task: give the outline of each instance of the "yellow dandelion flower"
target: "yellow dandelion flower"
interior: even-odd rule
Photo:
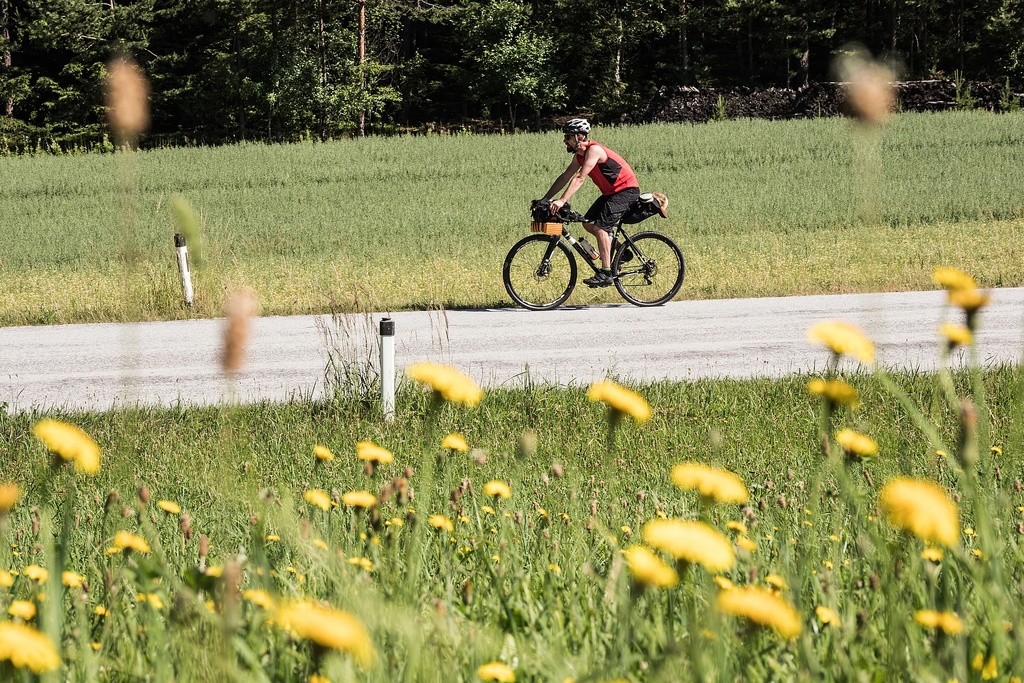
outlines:
[[[998,676],[998,668],[996,659],[994,655],[990,655],[981,671],[982,675],[982,680],[995,680]]]
[[[942,548],[929,547],[924,549],[921,554],[922,559],[934,562],[938,562],[942,560],[944,555]]]
[[[686,463],[677,465],[672,469],[671,476],[673,483],[680,489],[691,489],[698,490],[702,497],[715,502],[728,503],[732,502],[743,503],[748,500],[748,492],[742,480],[730,472],[696,463]]]
[[[33,426],[33,433],[51,452],[55,453],[63,459],[73,462],[77,470],[87,474],[97,474],[100,464],[100,449],[93,439],[78,427],[70,424],[50,419],[44,419]]]
[[[647,523],[643,529],[643,538],[649,544],[668,553],[678,560],[702,565],[711,572],[721,572],[730,569],[736,563],[732,547],[727,538],[711,527],[701,522],[695,522],[672,519],[658,519]]]
[[[846,454],[851,457],[865,457],[877,455],[878,450],[878,446],[876,442],[868,436],[851,429],[846,428],[841,430],[835,434],[836,440],[843,449]]]
[[[930,482],[900,477],[892,480],[885,486],[880,496],[880,502],[887,515],[889,522],[895,526],[907,530],[923,540],[936,542],[949,547],[956,546],[959,540],[960,525],[958,508],[938,485]]]
[[[784,578],[777,574],[773,573],[765,576],[765,582],[777,589],[780,590],[788,588],[788,585]]]
[[[264,609],[269,611],[274,609],[275,605],[273,598],[266,591],[259,589],[246,589],[242,594],[244,599]]]
[[[915,622],[921,626],[927,628],[941,630],[950,635],[955,635],[961,633],[964,629],[963,623],[956,614],[949,612],[940,612],[933,610],[920,610],[915,613],[914,618]]]
[[[830,624],[836,626],[838,626],[840,622],[838,615],[831,609],[820,604],[815,610],[815,612],[822,624]]]
[[[34,564],[25,567],[23,571],[23,575],[27,576],[38,584],[42,584],[45,583],[49,576],[48,571],[44,568]]]
[[[874,344],[856,327],[847,323],[839,321],[829,321],[818,323],[810,328],[807,334],[808,341],[825,344],[837,355],[852,355],[868,365],[874,363],[875,351]]]
[[[807,383],[807,389],[809,393],[820,396],[836,404],[845,405],[855,408],[859,406],[859,394],[855,388],[851,385],[842,380],[836,379],[826,381],[820,378],[816,378]]]
[[[377,497],[365,490],[363,490],[345,493],[342,497],[343,504],[347,506],[361,508],[369,508],[374,507],[377,503]]]
[[[276,534],[268,534],[265,540],[268,542],[276,542],[280,541],[280,535]]]
[[[498,480],[493,480],[485,483],[483,490],[485,495],[493,497],[500,497],[504,499],[510,498],[511,494],[510,488],[505,482]]]
[[[181,508],[176,502],[168,500],[159,500],[156,505],[167,514],[176,515],[181,514]]]
[[[223,566],[208,566],[205,570],[205,574],[210,577],[216,578],[220,578],[223,574]]]
[[[950,304],[958,307],[967,313],[973,313],[990,303],[991,296],[988,291],[973,289],[961,289],[948,291],[948,300]]]
[[[5,570],[0,569],[0,587],[9,588],[13,586],[14,578],[11,573]]]
[[[501,683],[514,683],[515,677],[513,670],[506,665],[498,661],[494,661],[486,664],[478,668],[477,673],[479,677],[482,681],[495,681]]]
[[[590,385],[587,395],[588,399],[593,402],[605,402],[614,413],[627,414],[633,417],[636,422],[641,423],[651,418],[651,410],[647,401],[637,393],[610,381],[600,381]]]
[[[0,623],[0,661],[10,661],[15,668],[26,668],[34,673],[39,674],[57,669],[61,662],[58,652],[48,637],[31,627],[23,624],[15,623]]]
[[[307,683],[331,683],[330,679],[325,676],[318,674],[312,674],[307,678]]]
[[[941,333],[946,339],[950,347],[961,346],[970,346],[973,342],[973,335],[970,329],[966,326],[950,323],[944,323],[940,329]]]
[[[749,552],[753,552],[757,550],[757,544],[753,540],[746,536],[739,536],[736,541],[737,545],[742,549]]]
[[[319,461],[329,461],[334,460],[334,455],[328,447],[318,444],[313,446],[313,452],[318,462]]]
[[[726,577],[722,576],[715,576],[714,579],[715,584],[722,590],[727,590],[731,589],[735,587],[734,583]]]
[[[439,397],[449,402],[462,404],[468,407],[475,407],[483,397],[483,392],[474,381],[452,367],[427,363],[420,363],[406,367],[406,374],[413,380],[428,386]]]
[[[62,584],[68,587],[78,589],[82,588],[85,577],[73,571],[62,571]]]
[[[387,464],[393,462],[393,454],[389,451],[371,441],[364,440],[356,443],[356,454],[358,459],[383,464]]]
[[[102,605],[99,605],[94,608],[93,613],[99,616],[105,616],[109,613],[106,607]]]
[[[17,504],[21,496],[20,490],[17,484],[13,483],[2,483],[0,486],[0,514],[9,511]]]
[[[561,567],[557,564],[548,564],[548,570],[554,573],[561,573]]]
[[[164,608],[164,604],[160,596],[151,592],[150,594],[146,594],[140,597],[153,608],[159,610]]]
[[[435,528],[444,530],[450,533],[455,529],[452,520],[444,515],[438,514],[434,514],[428,520],[428,524]]]
[[[467,452],[469,447],[464,437],[456,432],[448,435],[442,440],[441,447],[461,452]]]
[[[35,604],[26,600],[13,600],[8,609],[8,612],[11,616],[20,618],[26,621],[33,619],[37,612]]]
[[[747,526],[741,521],[731,520],[727,522],[726,527],[731,530],[736,532],[741,535],[747,534],[748,530]]]
[[[716,605],[719,610],[725,613],[745,618],[757,624],[773,628],[778,634],[787,639],[794,639],[802,632],[802,624],[800,616],[788,602],[771,591],[755,587],[743,587],[730,590],[721,591],[716,598]]]
[[[932,274],[932,279],[934,283],[947,290],[952,290],[975,289],[977,285],[973,277],[967,273],[959,269],[951,267],[939,267],[934,270]]]
[[[320,539],[316,539],[311,543],[316,547],[322,550],[328,550],[329,548],[326,542]]]
[[[992,446],[990,449],[991,453],[1000,457],[1003,453],[1002,449],[998,446]]]
[[[373,658],[373,644],[363,624],[354,616],[339,610],[325,608],[308,602],[292,602],[281,607],[275,614],[275,623],[283,629],[301,638],[309,640],[323,647],[343,651],[351,655],[364,666],[368,666]]]
[[[659,588],[670,588],[676,585],[679,579],[677,572],[654,553],[650,550],[642,546],[632,545],[624,551],[625,558],[635,581],[639,584]]]
[[[332,501],[330,497],[325,491],[317,489],[311,489],[304,492],[303,497],[309,503],[325,511],[329,511],[332,507]]]
[[[114,539],[114,543],[116,547],[122,550],[130,549],[143,554],[151,552],[151,549],[147,541],[142,537],[123,530],[116,533]]]

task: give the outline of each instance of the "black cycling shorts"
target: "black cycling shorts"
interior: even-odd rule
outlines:
[[[627,188],[613,194],[600,196],[587,211],[585,215],[586,222],[592,223],[604,230],[611,233],[621,217],[625,212],[639,197],[640,193],[639,188]]]

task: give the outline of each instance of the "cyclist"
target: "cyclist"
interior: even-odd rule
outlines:
[[[596,237],[602,268],[592,277],[582,281],[591,287],[607,287],[614,283],[611,271],[611,235],[620,217],[640,197],[639,186],[633,170],[618,154],[597,142],[587,139],[592,128],[586,119],[574,118],[563,125],[564,142],[567,151],[574,156],[567,168],[554,182],[544,198],[551,199],[565,186],[562,196],[550,203],[551,213],[556,213],[580,188],[588,175],[595,183],[601,192],[601,196],[595,201],[585,215],[584,229]]]

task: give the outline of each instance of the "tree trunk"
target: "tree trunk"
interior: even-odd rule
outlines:
[[[318,16],[320,72],[321,100],[319,104],[319,138],[326,141],[327,133],[327,118],[325,94],[327,89],[327,54],[325,16],[326,8],[325,6],[326,0],[319,0],[318,5]]]
[[[360,138],[365,137],[366,109],[366,87],[364,66],[365,62],[366,18],[366,0],[359,0],[359,6],[358,29],[359,36],[358,45],[358,61],[360,76],[360,93],[363,100],[359,113],[358,128],[358,135]]]
[[[689,49],[688,26],[688,0],[680,0],[679,8],[680,14],[680,31],[679,40],[681,52],[683,75],[683,85],[690,85],[690,60]]]
[[[807,19],[803,17],[801,24],[803,32],[802,45],[802,51],[800,59],[800,72],[801,76],[800,81],[802,87],[806,88],[809,84],[809,61],[810,57],[809,44],[809,23]]]
[[[0,12],[2,12],[0,19],[2,23],[2,33],[0,33],[0,37],[3,43],[3,61],[5,68],[5,73],[9,74],[12,63],[12,57],[10,49],[10,36],[8,27],[9,7],[9,0],[0,0]],[[13,118],[13,97],[8,96],[5,105],[5,113],[8,118]]]
[[[621,67],[622,53],[624,41],[624,25],[620,16],[618,19],[618,30],[614,69],[614,88],[613,93],[617,100],[621,91]]]

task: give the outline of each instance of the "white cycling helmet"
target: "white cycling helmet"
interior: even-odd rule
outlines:
[[[588,135],[591,130],[591,126],[587,120],[582,118],[574,118],[566,122],[563,126],[562,130],[564,134],[577,134]]]

